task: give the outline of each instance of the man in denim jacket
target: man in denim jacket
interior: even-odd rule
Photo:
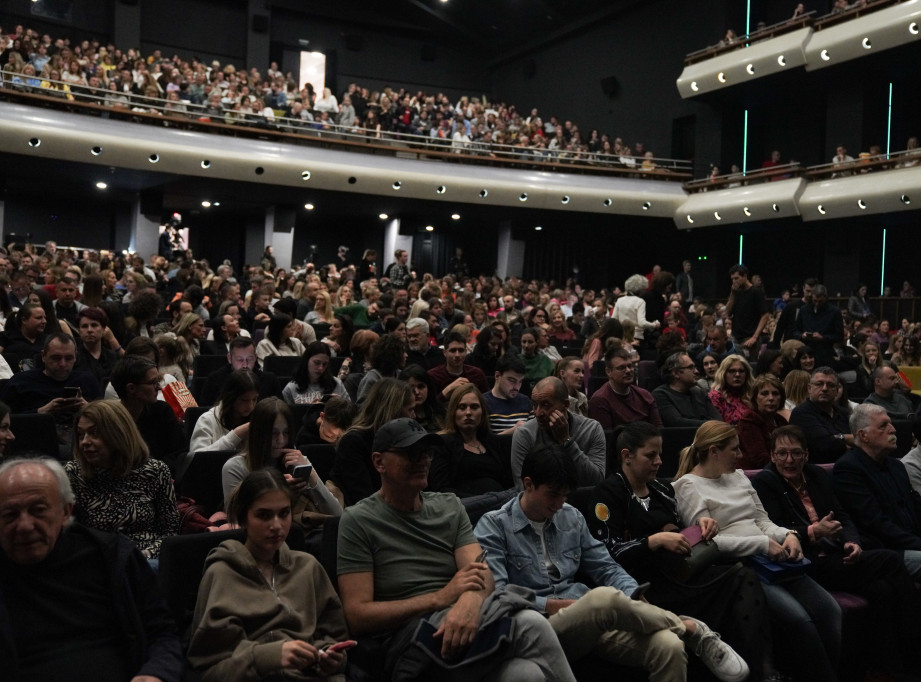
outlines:
[[[687,643],[719,679],[742,681],[750,672],[744,661],[702,622],[673,614],[631,596],[638,584],[589,533],[584,519],[578,510],[563,501],[576,487],[577,476],[574,464],[560,446],[549,445],[527,454],[521,469],[522,493],[498,510],[483,515],[475,529],[476,538],[484,549],[497,588],[510,583],[530,588],[537,593],[537,608],[544,611],[571,662],[593,653],[613,662],[645,668],[651,682],[679,682],[687,679],[687,656],[684,649]],[[580,571],[600,586],[592,589],[574,579]]]

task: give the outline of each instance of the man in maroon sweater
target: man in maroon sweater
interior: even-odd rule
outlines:
[[[592,395],[589,401],[589,417],[598,421],[604,429],[612,429],[621,424],[639,421],[646,421],[661,428],[663,424],[655,400],[650,392],[633,384],[634,371],[630,353],[624,349],[615,349],[608,352],[605,357],[605,371],[609,381]]]
[[[447,401],[454,390],[469,383],[473,383],[483,394],[490,389],[484,373],[478,368],[464,363],[467,353],[467,343],[463,335],[455,332],[449,334],[445,339],[444,346],[445,364],[433,368],[427,371],[439,401]]]

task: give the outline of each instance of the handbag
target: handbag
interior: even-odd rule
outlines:
[[[683,529],[679,531],[688,541],[691,546],[691,554],[684,556],[676,556],[668,562],[666,571],[674,578],[681,581],[686,581],[717,562],[720,554],[716,543],[711,540],[704,540],[699,526],[695,525]]]
[[[776,562],[763,555],[752,555],[745,558],[745,564],[753,569],[763,584],[778,584],[798,578],[806,574],[807,569],[812,563],[809,559],[804,557],[798,562],[787,561],[781,562]]]

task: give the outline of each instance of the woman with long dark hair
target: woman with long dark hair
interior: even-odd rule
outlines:
[[[412,389],[414,419],[429,432],[435,432],[441,429],[445,413],[445,408],[436,398],[436,393],[432,387],[431,380],[426,370],[419,365],[413,364],[406,367],[400,374],[400,380],[408,383]]]
[[[200,416],[195,425],[188,450],[192,453],[208,450],[228,450],[239,451],[248,436],[250,415],[259,399],[259,377],[251,370],[239,370],[231,373],[225,382],[218,401],[215,406]]]
[[[290,405],[309,404],[322,401],[326,395],[333,394],[349,399],[348,393],[340,380],[329,372],[330,352],[329,345],[316,341],[308,345],[295,372],[293,379],[284,388],[282,394],[283,399]]]
[[[294,319],[289,315],[281,313],[272,315],[266,328],[265,337],[257,344],[256,353],[259,367],[262,368],[265,357],[270,355],[285,356],[303,356],[305,349],[302,342],[296,337],[297,329]]]

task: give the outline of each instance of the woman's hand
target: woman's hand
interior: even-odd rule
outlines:
[[[787,549],[772,539],[769,539],[769,545],[767,553],[768,556],[772,561],[779,562],[787,561],[789,558]]]
[[[294,640],[283,643],[281,653],[281,666],[285,669],[293,669],[302,670],[314,666],[318,661],[318,651],[314,646],[306,642],[298,640]]]
[[[345,653],[342,651],[331,651],[328,649],[322,649],[319,653],[319,657],[317,665],[317,669],[320,675],[326,677],[337,673],[340,671],[345,660]]]
[[[787,550],[788,560],[791,561],[800,561],[803,556],[801,545],[797,536],[791,533],[787,535],[782,546]]]
[[[686,537],[679,532],[659,532],[648,537],[648,545],[651,550],[663,549],[670,552],[682,555],[690,555],[691,547]]]
[[[240,439],[244,441],[248,439],[249,425],[249,421],[234,428],[233,431]]]
[[[698,521],[698,525],[700,526],[702,533],[702,538],[706,541],[711,540],[719,531],[719,525],[716,520],[708,517],[701,517]]]
[[[300,465],[309,465],[310,463],[300,450],[296,449],[286,448],[282,450],[280,455],[283,461],[285,468],[289,468]]]

